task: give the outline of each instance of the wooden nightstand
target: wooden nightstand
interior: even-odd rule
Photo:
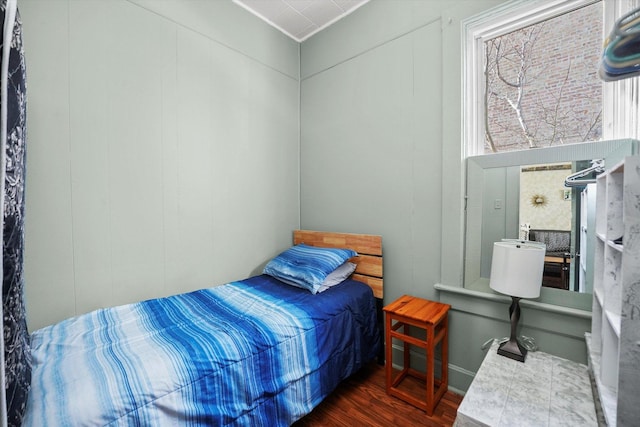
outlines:
[[[383,308],[385,316],[386,366],[386,388],[387,394],[397,397],[413,405],[426,411],[428,415],[432,415],[435,407],[448,387],[448,312],[450,305],[405,295]],[[392,364],[392,341],[393,337],[403,342],[404,348],[403,368],[394,378]],[[400,384],[408,377],[413,377],[425,382],[426,388],[424,398],[417,398],[404,389],[400,389]],[[426,355],[426,374],[410,367],[410,345],[425,349]],[[435,379],[435,353],[437,344],[441,344],[441,375],[439,379]],[[411,326],[425,331],[426,337],[422,339],[410,335]]]

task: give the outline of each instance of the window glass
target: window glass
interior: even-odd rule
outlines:
[[[532,12],[528,15],[525,8],[519,15],[487,16],[469,45],[476,51],[467,56],[467,66],[476,70],[467,69],[467,86],[474,105],[465,108],[474,118],[466,124],[468,154],[477,154],[529,149],[601,140],[603,132],[603,83],[598,74],[603,42],[603,2],[599,1],[577,1],[555,2],[559,7],[545,7],[545,3],[532,3]]]
[[[596,3],[485,41],[484,45],[486,125],[484,153],[552,146],[562,144],[600,140],[602,133],[602,83],[597,74],[602,45],[602,3]]]

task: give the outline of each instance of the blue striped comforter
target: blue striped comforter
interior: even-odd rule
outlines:
[[[32,335],[33,373],[25,426],[85,425],[160,426],[164,425],[197,426],[232,425],[270,426],[288,425],[308,413],[343,380],[376,355],[380,341],[375,319],[375,304],[370,288],[358,282],[349,281],[317,295],[284,284],[268,276],[262,275],[218,287],[91,312],[36,331]]]

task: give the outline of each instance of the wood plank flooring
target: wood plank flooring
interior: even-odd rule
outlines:
[[[294,424],[293,427],[374,426],[394,426],[398,427],[411,426],[452,426],[456,416],[457,409],[463,397],[447,391],[436,408],[432,417],[427,416],[425,412],[408,404],[401,400],[387,395],[385,389],[385,374],[384,367],[373,363],[366,366],[344,382],[317,407],[309,414]]]

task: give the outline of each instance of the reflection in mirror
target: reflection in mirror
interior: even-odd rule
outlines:
[[[636,153],[637,142],[633,140],[613,140],[471,157],[467,159],[467,190],[465,244],[464,287],[483,292],[491,292],[487,284],[490,272],[493,242],[503,239],[520,239],[526,231],[529,238],[555,239],[559,236],[544,236],[543,231],[569,231],[570,241],[568,251],[561,247],[554,256],[568,253],[566,262],[560,261],[560,272],[556,271],[555,286],[544,286],[541,293],[540,302],[590,310],[591,300],[590,293],[592,272],[579,273],[580,247],[594,235],[578,236],[581,201],[582,186],[567,188],[562,181],[543,188],[540,178],[533,178],[533,189],[521,189],[521,182],[529,179],[521,177],[534,173],[535,168],[558,168],[563,181],[568,176],[589,166],[593,159],[604,159],[607,168],[615,164],[625,156]],[[559,217],[539,222],[528,214],[528,210]],[[551,213],[551,202],[561,205],[568,214],[565,218]],[[548,282],[551,283],[552,270],[550,264]],[[585,231],[593,232],[585,223]],[[566,270],[561,278],[563,263]]]
[[[542,286],[566,290],[580,290],[574,285],[575,279],[571,273],[571,265],[576,253],[574,248],[579,246],[579,232],[572,241],[572,227],[573,221],[572,204],[579,203],[580,197],[572,197],[572,190],[564,187],[565,180],[572,172],[573,167],[571,162],[543,164],[521,167],[519,179],[519,239],[537,241],[546,245],[546,250]]]

